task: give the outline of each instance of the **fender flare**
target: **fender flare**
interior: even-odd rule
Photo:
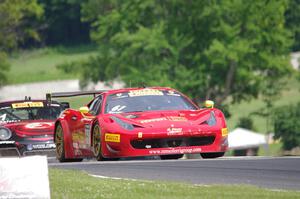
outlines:
[[[75,157],[74,153],[74,149],[72,145],[72,138],[67,121],[63,120],[57,120],[55,123],[55,130],[58,124],[61,124],[64,134],[64,144],[65,158],[70,159]],[[55,131],[54,133],[54,140],[55,138]]]

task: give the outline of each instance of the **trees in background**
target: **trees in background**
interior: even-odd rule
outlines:
[[[293,33],[293,37],[294,41],[292,46],[292,50],[295,51],[300,51],[300,28],[299,24],[300,20],[300,0],[290,0],[289,3],[289,5],[285,15],[286,21],[286,25],[288,29],[290,29]]]
[[[90,38],[89,33],[90,27],[88,22],[82,22],[81,17],[81,5],[83,1],[79,0],[38,0],[39,4],[43,7],[45,11],[44,13],[43,22],[41,23],[42,27],[42,31],[41,32],[44,40],[43,41],[46,45],[77,44],[83,43],[90,42]]]
[[[6,80],[5,73],[3,73],[9,69],[9,66],[7,60],[7,53],[18,47],[20,45],[29,40],[39,40],[40,38],[36,26],[36,22],[40,19],[43,14],[43,10],[36,0],[0,0],[0,86],[4,84]]]
[[[287,150],[291,150],[295,147],[300,146],[300,119],[299,121],[300,115],[300,101],[298,104],[286,106],[283,106],[276,109],[273,116],[274,124],[275,135],[274,136],[275,139],[281,139],[281,140],[283,144],[283,149]]]
[[[288,1],[271,1],[265,0],[257,1],[237,0],[219,1],[215,0],[209,1],[185,1],[135,0],[131,1],[105,0],[89,0],[83,7],[84,19],[92,23],[92,39],[99,44],[100,50],[98,56],[84,62],[69,65],[65,64],[63,68],[70,71],[77,68],[83,76],[84,81],[107,81],[118,77],[129,86],[138,86],[142,81],[151,86],[167,86],[174,87],[186,93],[196,99],[213,99],[219,105],[224,104],[227,99],[234,103],[243,100],[248,100],[261,94],[268,89],[268,85],[280,89],[281,85],[279,79],[290,73],[289,59],[289,52],[291,34],[285,27],[285,12],[288,6]]]

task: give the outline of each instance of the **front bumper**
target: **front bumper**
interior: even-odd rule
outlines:
[[[216,129],[218,130],[203,132],[193,132],[183,133],[180,135],[169,135],[162,133],[157,133],[145,132],[141,133],[121,134],[116,134],[106,133],[112,138],[106,140],[107,136],[103,134],[103,139],[102,152],[104,157],[125,157],[148,156],[180,154],[210,153],[219,152],[224,152],[228,149],[228,144],[227,135],[222,134],[222,129]],[[115,138],[111,137],[115,135]]]
[[[9,140],[11,141],[1,141],[0,144],[0,156],[17,156],[36,155],[40,155],[55,156],[55,145],[53,141],[52,140],[46,141],[33,141],[35,142],[29,141],[13,141]]]

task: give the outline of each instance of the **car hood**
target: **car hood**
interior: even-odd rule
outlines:
[[[10,129],[18,135],[23,137],[24,136],[32,136],[50,134],[48,135],[53,134],[54,128],[54,121],[52,120],[33,120],[29,121],[24,121],[13,123],[12,123],[5,125],[4,126]]]
[[[181,125],[188,126],[198,124],[200,124],[204,122],[208,119],[210,115],[211,109],[204,109],[202,110],[186,110],[166,111],[146,112],[138,113],[126,114],[122,114],[118,117],[124,121],[125,121],[141,127],[160,127],[181,126]]]

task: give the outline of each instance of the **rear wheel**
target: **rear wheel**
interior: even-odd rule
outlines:
[[[202,153],[200,154],[202,158],[207,159],[216,158],[224,156],[225,152],[218,152],[214,153]]]
[[[65,144],[64,137],[64,133],[61,124],[58,124],[55,130],[55,135],[56,153],[56,157],[59,161],[60,162],[78,162],[82,161],[82,158],[74,159],[66,159],[65,156],[65,150],[64,148]]]
[[[173,159],[177,159],[182,158],[184,154],[176,154],[172,155],[162,155],[159,157],[163,160]]]

